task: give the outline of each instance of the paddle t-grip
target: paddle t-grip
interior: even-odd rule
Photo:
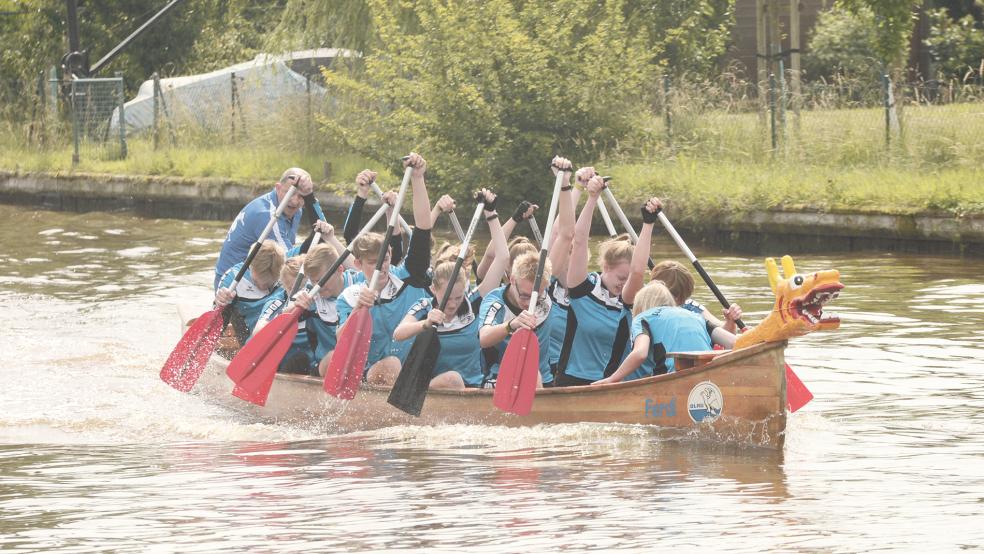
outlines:
[[[638,234],[636,233],[610,188],[606,185],[604,189],[606,198],[613,208],[623,227],[629,235],[632,244],[637,244],[639,240]],[[647,264],[650,270],[656,266],[651,257],[648,257]],[[606,183],[612,178],[609,177],[603,177]]]
[[[401,215],[399,218],[399,223],[404,234],[405,234],[409,237],[411,233],[410,227]],[[383,192],[376,182],[374,180],[370,185],[371,189],[376,193],[378,197],[382,200]],[[409,158],[405,157],[404,159]]]
[[[657,215],[667,232],[682,251],[683,251],[705,283],[715,296],[719,302],[725,309],[729,309],[731,304],[716,285],[704,269],[696,257],[680,236],[663,212],[659,208]],[[742,320],[736,320],[736,325],[741,329],[746,328]]]

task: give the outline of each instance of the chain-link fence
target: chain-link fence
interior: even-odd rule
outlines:
[[[943,82],[895,83],[886,75],[868,81],[839,79],[791,85],[790,80],[772,75],[765,83],[752,83],[727,74],[714,81],[664,77],[660,82],[651,130],[657,150],[644,153],[649,156],[684,155],[747,162],[782,160],[829,165],[851,166],[906,162],[921,165],[984,160],[984,86],[977,80]]]
[[[69,83],[69,102],[71,107],[73,150],[73,163],[78,164],[81,158],[110,160],[127,158],[126,127],[118,124],[118,120],[125,118],[124,99],[124,86],[122,77],[115,78],[99,78],[75,79]]]
[[[285,146],[306,148],[315,141],[314,115],[324,104],[325,90],[308,76],[271,69],[267,71],[222,72],[191,78],[160,79],[156,73],[142,85],[136,98],[128,102],[126,120],[127,133],[152,139],[154,149],[201,144],[280,144]]]
[[[663,78],[655,83],[650,119],[641,123],[646,137],[624,156],[644,162],[676,156],[748,163],[788,162],[846,167],[908,164],[924,167],[980,163],[984,158],[984,85],[979,75],[965,81],[900,83],[874,75],[867,81],[842,79],[797,83],[778,75],[760,84],[725,73],[715,79]],[[295,73],[275,74],[243,69],[167,79],[152,77],[142,84],[136,97],[121,106],[122,80],[101,79],[59,83],[40,73],[36,81],[0,82],[0,145],[61,156],[67,146],[78,159],[118,159],[127,155],[149,157],[153,151],[264,147],[284,152],[324,152],[330,138],[319,131],[317,120],[334,107],[317,80]]]

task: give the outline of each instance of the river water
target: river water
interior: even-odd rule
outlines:
[[[984,261],[866,253],[798,256],[801,272],[837,267],[847,288],[829,308],[843,317],[841,330],[794,339],[786,357],[817,398],[790,418],[783,452],[662,440],[643,427],[588,424],[513,429],[473,426],[430,428],[401,427],[326,438],[301,428],[260,423],[168,388],[156,375],[179,336],[177,302],[209,304],[212,264],[228,223],[144,219],[125,214],[69,214],[0,207],[0,549],[47,551],[271,551],[380,550],[507,551],[704,549],[841,551],[977,549],[984,540],[984,369],[979,346],[984,339]],[[761,258],[699,251],[698,256],[729,297],[742,303],[749,322],[760,320],[772,301]],[[655,239],[656,256],[681,258],[662,234]],[[714,297],[701,287],[696,298],[710,305]]]

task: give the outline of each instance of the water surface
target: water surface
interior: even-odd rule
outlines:
[[[585,424],[512,429],[476,426],[402,427],[325,438],[306,429],[258,422],[166,387],[155,375],[179,336],[177,302],[209,304],[212,264],[228,223],[151,220],[123,214],[38,212],[0,205],[0,548],[45,551],[272,551],[428,549],[450,551],[630,550],[687,549],[850,551],[978,548],[984,538],[984,362],[978,360],[984,325],[984,261],[868,254],[796,256],[801,271],[838,268],[847,287],[833,308],[845,320],[840,331],[795,339],[786,357],[817,398],[790,418],[783,452],[662,440],[642,426]],[[761,258],[697,250],[698,256],[729,297],[743,304],[748,322],[761,320],[772,301]],[[664,235],[657,236],[655,256],[682,259]],[[696,299],[712,306],[713,297],[699,286]]]

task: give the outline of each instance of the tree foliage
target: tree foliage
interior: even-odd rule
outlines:
[[[873,15],[874,43],[875,54],[887,67],[899,69],[904,65],[909,49],[909,39],[912,33],[915,19],[915,8],[922,4],[922,0],[837,0],[836,5],[860,16],[868,10]]]
[[[211,69],[248,59],[263,47],[267,34],[279,23],[283,3],[258,0],[186,0],[139,37],[98,75],[110,76],[117,71],[122,72],[130,89],[134,88],[155,71],[168,75]],[[0,3],[0,10],[10,14],[0,18],[0,80],[34,80],[39,72],[57,64],[68,50],[65,0],[8,1]],[[80,43],[93,64],[166,4],[165,0],[79,0]]]
[[[679,13],[625,0],[566,0],[554,1],[490,0],[486,2],[419,0],[412,4],[391,0],[367,0],[370,34],[365,39],[364,67],[361,71],[325,72],[334,111],[320,122],[334,143],[378,160],[391,160],[412,149],[422,151],[431,162],[432,181],[447,190],[461,190],[483,184],[505,184],[517,192],[549,184],[546,162],[557,153],[582,161],[597,160],[614,151],[628,149],[641,137],[640,116],[656,88],[657,78],[672,60],[690,60],[694,66],[710,66],[722,52],[728,25],[710,33],[717,39],[697,41],[696,22],[715,9],[709,2],[704,13],[697,2],[686,14],[681,1]],[[700,41],[704,46],[685,49],[674,45]],[[672,17],[685,22],[676,28],[667,25]]]
[[[970,75],[976,74],[980,76],[984,62],[984,26],[970,14],[965,15],[954,21],[949,11],[943,8],[926,12],[930,23],[929,37],[924,40],[938,66],[938,72],[941,77],[963,79]]]
[[[861,8],[854,12],[835,8],[820,13],[809,42],[808,52],[804,57],[804,68],[809,78],[841,76],[851,79],[856,78],[869,81],[876,81],[882,65],[875,53],[877,48],[874,32],[874,15],[869,8]]]

